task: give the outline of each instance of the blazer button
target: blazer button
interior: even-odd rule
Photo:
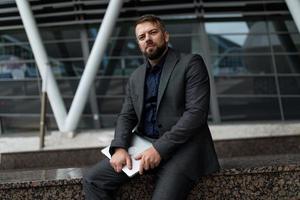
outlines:
[[[162,125],[160,124],[158,124],[158,128],[162,128]]]

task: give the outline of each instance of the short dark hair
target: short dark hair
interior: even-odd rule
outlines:
[[[154,24],[158,24],[161,30],[164,32],[166,31],[164,22],[158,17],[154,15],[148,14],[149,15],[144,15],[138,18],[138,19],[135,23],[135,29],[137,25],[145,22],[150,22]]]

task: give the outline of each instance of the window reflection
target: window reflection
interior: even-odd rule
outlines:
[[[241,54],[239,55],[221,54],[223,55],[216,56],[212,56],[212,63],[213,73],[215,76],[224,75],[233,75],[254,74],[266,74],[273,73],[273,66],[272,59],[271,55],[263,55],[257,56],[245,55]]]
[[[230,121],[235,120],[233,121],[261,120],[280,120],[280,115],[279,104],[277,98],[261,98],[257,97],[251,98],[246,97],[242,98],[225,98],[221,97],[223,98],[219,98],[219,102],[222,121]]]
[[[279,77],[279,85],[281,93],[281,94],[294,95],[300,94],[300,77]]]
[[[300,116],[300,111],[299,113],[300,107],[300,103],[299,105],[300,99],[299,97],[296,98],[282,98],[283,109],[284,115],[286,120],[299,120]]]
[[[263,21],[237,21],[235,22],[209,22],[205,23],[205,28],[207,33],[212,34],[216,34],[235,33],[266,33],[267,31],[266,27],[266,23]]]
[[[274,56],[277,69],[278,73],[300,73],[300,54],[295,55],[291,54],[286,54],[288,55],[276,55]]]
[[[261,53],[270,52],[270,48],[269,41],[267,35],[208,35],[209,40],[210,50],[212,54],[220,54],[239,53]]]
[[[217,92],[217,94],[251,94],[255,95],[260,94],[276,94],[275,78],[273,77],[216,77],[215,80]]]
[[[271,34],[270,36],[271,40],[271,44],[275,52],[300,52],[300,35],[298,34]]]

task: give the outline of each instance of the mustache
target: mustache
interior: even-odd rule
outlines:
[[[146,46],[146,48],[155,46],[155,43],[151,42],[152,43],[147,43]]]

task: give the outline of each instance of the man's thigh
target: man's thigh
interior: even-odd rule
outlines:
[[[119,173],[115,172],[111,165],[110,164],[109,159],[105,158],[105,159],[101,161],[95,165],[86,172],[84,176],[84,181],[89,184],[95,185],[98,188],[105,190],[113,191],[115,190],[125,182],[129,180],[129,178],[123,171]]]
[[[190,191],[193,187],[195,183],[195,181],[194,181],[187,176],[186,175],[182,169],[178,168],[178,167],[175,162],[170,161],[165,163],[156,170],[156,178],[157,178],[156,182],[155,189],[152,196],[152,200],[185,200]]]

